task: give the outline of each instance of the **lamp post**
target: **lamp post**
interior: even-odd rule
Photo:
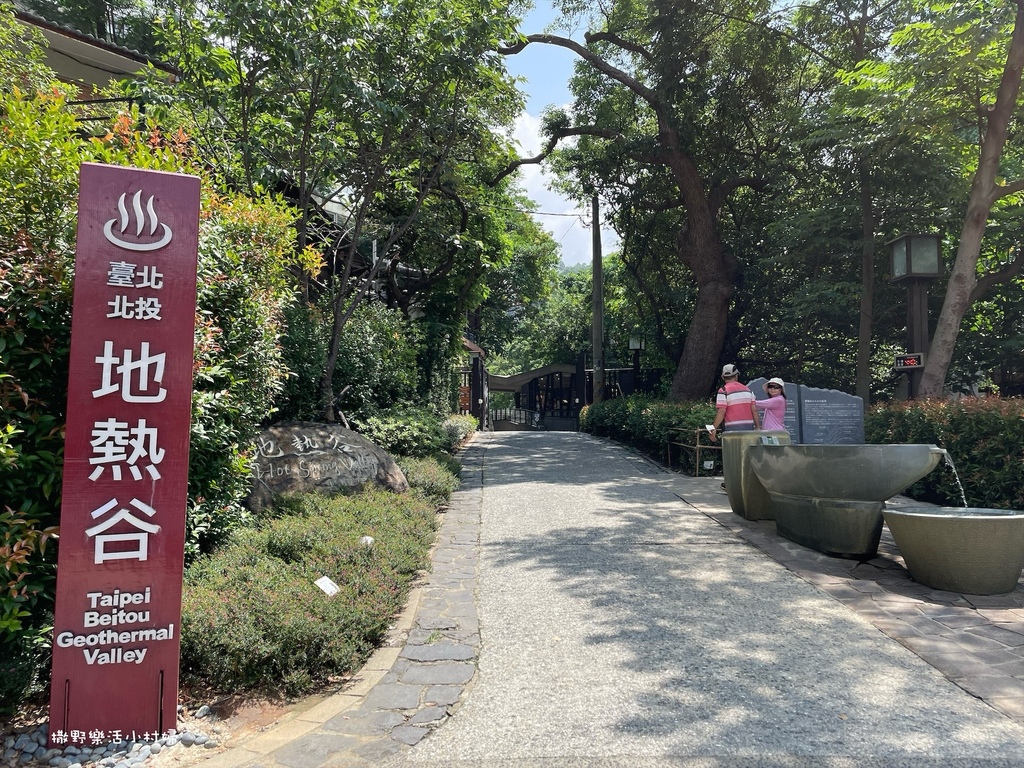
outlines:
[[[930,234],[904,234],[891,241],[891,282],[906,282],[908,292],[907,309],[907,332],[908,354],[897,358],[896,369],[906,371],[908,378],[908,396],[912,399],[917,395],[923,370],[924,356],[929,347],[928,304],[928,283],[941,275],[940,235]]]
[[[641,353],[645,348],[645,340],[641,337],[631,336],[629,340],[629,349],[633,352],[632,365],[633,387],[633,392],[639,391],[640,375],[640,357]]]

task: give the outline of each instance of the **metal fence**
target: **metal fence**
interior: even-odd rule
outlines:
[[[492,424],[498,421],[506,421],[515,424],[523,425],[535,428],[541,428],[541,415],[538,411],[522,408],[512,408],[492,409],[490,412],[490,420]]]

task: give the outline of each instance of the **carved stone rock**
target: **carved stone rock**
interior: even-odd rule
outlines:
[[[395,492],[405,492],[409,487],[406,478],[390,454],[361,435],[337,425],[308,422],[283,422],[261,431],[256,439],[256,454],[253,464],[253,487],[246,505],[254,511],[269,505],[278,494],[300,492],[332,492],[348,487],[360,487],[373,481]]]

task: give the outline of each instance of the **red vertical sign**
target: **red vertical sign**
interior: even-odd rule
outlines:
[[[197,177],[86,163],[81,168],[66,437],[50,709],[50,743],[98,744],[127,738],[150,739],[176,727],[181,599],[191,404],[200,182]]]

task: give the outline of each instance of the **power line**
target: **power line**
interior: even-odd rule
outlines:
[[[527,211],[523,211],[524,212],[533,215],[553,216],[574,217],[580,219],[583,217],[584,213],[560,213],[536,211]]]
[[[500,207],[483,203],[481,207],[488,207],[494,210],[509,212],[524,213],[534,215],[571,217],[582,218],[583,212],[558,213],[538,211],[525,209]]]
[[[559,246],[565,238],[577,223],[579,223],[583,220],[577,217],[577,221],[574,221],[566,230],[558,241]]]

